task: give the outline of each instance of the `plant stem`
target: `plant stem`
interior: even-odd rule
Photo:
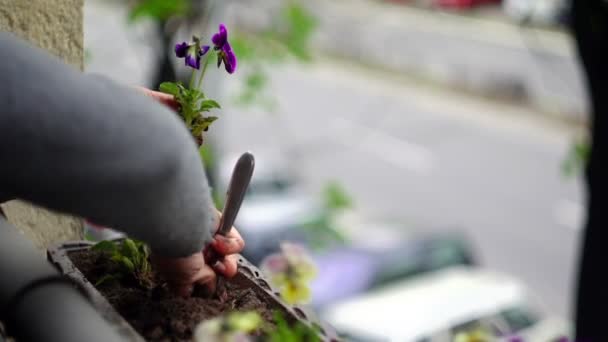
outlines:
[[[201,89],[200,88],[202,84],[202,81],[204,77],[207,67],[209,63],[211,53],[208,53],[205,59],[205,62],[198,82],[197,89]]]
[[[196,70],[193,70],[190,80],[189,85],[189,89],[192,89],[193,88],[196,72]]]

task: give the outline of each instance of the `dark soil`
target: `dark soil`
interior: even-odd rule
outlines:
[[[218,292],[223,296],[196,294],[190,298],[186,299],[172,295],[158,276],[153,275],[153,285],[152,289],[146,289],[138,285],[135,281],[125,279],[100,284],[97,288],[132,327],[149,341],[191,341],[194,329],[202,321],[210,319],[229,311],[256,311],[268,322],[272,322],[272,317],[274,310],[281,310],[269,303],[267,294],[257,287],[253,287],[248,279],[239,274],[234,278],[218,282]],[[85,250],[70,253],[69,257],[75,265],[93,285],[104,275],[116,273],[113,264],[100,252]]]

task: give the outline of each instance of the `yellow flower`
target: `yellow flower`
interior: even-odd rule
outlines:
[[[492,342],[494,339],[485,331],[481,329],[477,329],[472,331],[464,332],[459,332],[454,338],[453,342]]]
[[[311,292],[308,286],[310,282],[316,277],[317,270],[312,260],[306,252],[304,248],[299,245],[285,242],[281,244],[281,252],[267,256],[262,262],[261,265],[262,272],[266,274],[274,286],[278,288],[281,293],[282,298],[288,303],[293,304],[308,302],[311,296]]]
[[[303,283],[290,281],[283,287],[281,292],[281,296],[287,303],[292,304],[307,303],[311,298],[311,292],[306,283]]]

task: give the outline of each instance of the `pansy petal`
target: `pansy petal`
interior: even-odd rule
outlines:
[[[234,73],[236,71],[237,63],[236,55],[231,51],[230,51],[226,53],[225,66],[226,71],[230,74]]]
[[[236,69],[236,57],[233,53],[229,53],[231,54],[226,55],[226,59],[224,61],[224,66],[229,74],[233,74]]]
[[[305,281],[307,282],[312,280],[316,277],[317,273],[317,271],[314,265],[308,264],[303,264],[305,263],[294,266],[298,275],[298,277],[301,281]]]
[[[288,278],[285,274],[281,273],[269,277],[272,284],[273,285],[276,287],[280,288],[284,286],[288,283],[289,279]]]
[[[188,54],[185,58],[185,64],[195,69],[199,69],[200,67],[200,58],[196,57],[194,57]]]
[[[226,53],[232,52],[232,49],[230,44],[227,40],[226,42],[222,47],[221,49]]]
[[[268,273],[270,275],[278,273],[285,272],[287,269],[288,264],[286,260],[283,255],[279,254],[271,254],[263,259],[261,263],[261,268],[264,273]]]
[[[283,254],[293,256],[298,256],[302,255],[306,253],[305,250],[302,245],[296,243],[288,242],[283,242],[280,244],[280,248]]]
[[[289,304],[299,304],[308,302],[310,299],[310,291],[307,287],[300,284],[294,283],[289,283],[283,290],[281,293],[282,298]]]
[[[227,37],[228,33],[226,28],[224,24],[220,24],[219,27],[219,32],[213,35],[212,37],[212,41],[214,45],[220,48],[222,48],[227,41]]]
[[[306,249],[302,245],[294,243],[288,242],[283,242],[280,247],[283,254],[287,259],[290,264],[295,266],[296,265],[303,263],[313,264],[312,260],[309,255]]]
[[[189,48],[190,47],[188,43],[184,42],[183,42],[175,45],[175,53],[176,57],[181,58],[185,57]]]
[[[206,45],[202,46],[199,52],[199,56],[203,56],[209,51],[210,47],[209,45]]]

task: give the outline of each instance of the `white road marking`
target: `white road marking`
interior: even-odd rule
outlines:
[[[583,228],[585,217],[585,210],[584,206],[580,203],[575,201],[569,200],[562,200],[557,203],[554,209],[554,218],[557,223],[562,226],[570,229],[577,232]]]
[[[433,154],[429,149],[423,146],[394,137],[380,130],[344,118],[334,117],[330,122],[330,127],[328,137],[346,146],[359,149],[388,163],[400,168],[419,173],[427,173],[432,169],[434,162]]]

